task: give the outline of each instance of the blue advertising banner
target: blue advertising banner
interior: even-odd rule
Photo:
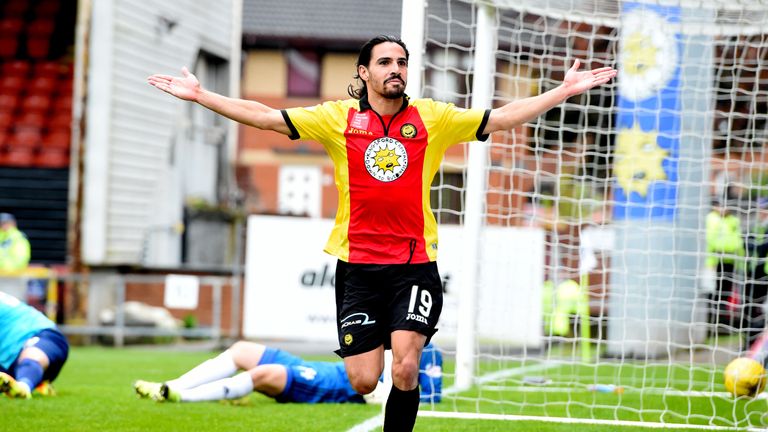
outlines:
[[[622,30],[619,63],[619,95],[617,103],[617,133],[613,157],[614,197],[613,218],[617,220],[646,218],[658,220],[673,220],[676,213],[678,190],[678,166],[681,110],[680,91],[680,58],[682,50],[682,40],[678,30],[681,12],[679,7],[666,7],[639,3],[625,2],[622,7]]]

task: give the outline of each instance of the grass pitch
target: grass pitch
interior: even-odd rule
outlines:
[[[173,404],[138,399],[133,392],[132,383],[138,378],[161,381],[175,377],[217,353],[174,351],[172,347],[155,349],[90,347],[73,347],[68,362],[56,383],[57,397],[16,400],[0,397],[1,430],[48,431],[241,431],[347,431],[381,413],[381,406],[356,404],[279,404],[268,398],[257,394],[236,402],[220,402]],[[488,385],[459,394],[447,395],[442,403],[432,407],[423,405],[422,410],[476,412],[511,415],[576,416],[609,420],[652,421],[681,422],[703,424],[750,426],[760,425],[768,407],[765,400],[730,400],[726,398],[684,397],[643,391],[643,385],[674,387],[676,383],[690,382],[691,374],[697,374],[693,381],[708,383],[713,391],[722,391],[721,378],[717,372],[698,370],[643,367],[604,365],[561,366],[538,372],[558,382],[572,381],[576,377],[583,382],[617,380],[629,384],[624,394],[595,394],[575,388],[558,393],[557,387],[524,390],[521,375],[503,377]],[[535,421],[472,420],[418,417],[416,431],[541,431],[545,432],[600,431],[649,431],[645,427],[561,424]],[[481,371],[486,374],[515,368],[520,365],[495,363],[483,366]],[[445,390],[450,387],[451,362],[447,360]],[[676,430],[670,425],[662,430]],[[330,356],[316,360],[336,358]]]
[[[377,414],[380,407],[354,404],[328,406],[316,405],[279,404],[268,398],[257,394],[237,403],[216,402],[187,404],[158,403],[137,398],[132,387],[133,381],[139,378],[160,381],[175,377],[216,354],[208,352],[178,352],[150,349],[117,349],[98,347],[73,347],[69,359],[55,385],[57,396],[48,398],[38,397],[28,401],[0,398],[0,411],[3,421],[0,430],[15,430],[10,425],[19,425],[23,431],[151,431],[325,431],[344,430]]]

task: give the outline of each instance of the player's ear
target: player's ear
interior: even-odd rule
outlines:
[[[369,77],[369,73],[368,68],[362,65],[358,65],[358,75],[362,80],[367,82]]]

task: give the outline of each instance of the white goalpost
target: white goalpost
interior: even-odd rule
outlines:
[[[765,261],[756,247],[768,231],[768,6],[765,2],[710,0],[403,0],[402,37],[411,52],[408,95],[451,102],[461,107],[490,108],[555,88],[576,58],[586,70],[610,65],[620,71],[615,81],[566,102],[521,128],[450,149],[433,186],[432,206],[441,228],[441,259],[460,263],[460,271],[446,279],[446,307],[435,339],[455,366],[447,368],[443,402],[421,409],[420,415],[461,419],[529,420],[705,429],[767,427],[766,398],[734,398],[724,388],[722,370],[729,361],[743,354],[765,324]],[[457,231],[460,241],[446,246],[443,233]]]

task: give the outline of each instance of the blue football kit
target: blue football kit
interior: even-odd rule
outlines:
[[[266,347],[259,364],[279,364],[286,367],[287,375],[287,381],[284,391],[274,399],[281,402],[317,403],[321,402],[342,403],[365,403],[364,398],[353,389],[348,379],[343,362],[306,361],[296,356],[276,348]],[[442,353],[430,343],[425,348],[421,357],[419,378],[421,402],[440,402],[442,389]]]
[[[33,346],[44,352],[49,359],[49,366],[45,372],[44,379],[53,380],[58,374],[68,355],[68,344],[64,336],[56,329],[56,325],[42,313],[9,294],[0,292],[0,370],[15,376],[16,361],[24,348]]]
[[[318,403],[324,402],[337,403],[365,403],[364,398],[354,391],[347,377],[343,363],[339,362],[306,361],[287,352],[267,346],[259,364],[279,364],[286,367],[287,375],[287,380],[285,388],[282,393],[275,398],[279,402]]]

